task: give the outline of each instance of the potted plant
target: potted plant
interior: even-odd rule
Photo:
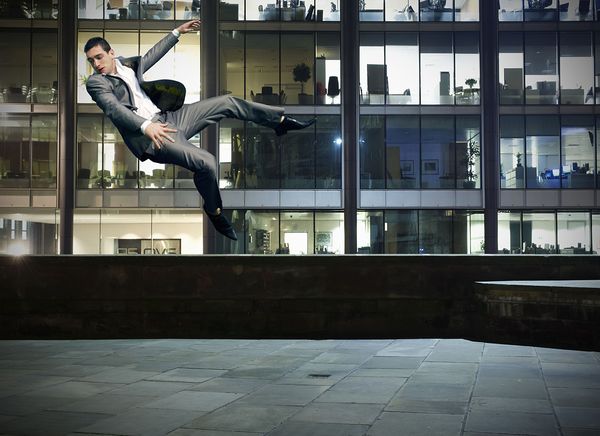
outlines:
[[[304,63],[300,63],[295,66],[293,70],[293,78],[295,82],[300,82],[301,86],[301,91],[298,95],[298,100],[299,104],[305,105],[309,105],[313,103],[312,95],[304,94],[304,85],[311,77],[311,70],[309,66]]]
[[[475,166],[480,155],[479,143],[473,139],[469,139],[467,142],[467,146],[465,156],[463,162],[465,165],[465,179],[463,183],[463,187],[467,189],[474,189],[476,186],[476,180],[478,177],[478,175],[475,171]]]

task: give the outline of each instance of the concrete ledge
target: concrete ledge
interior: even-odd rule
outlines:
[[[508,341],[516,337],[522,342],[553,346],[564,343],[573,348],[598,348],[600,341],[600,280],[541,280],[537,281],[499,281],[477,282],[475,288],[476,298],[484,304],[487,317],[486,330],[488,335],[492,334],[503,341]]]
[[[197,338],[463,338],[490,342],[528,343],[539,336],[523,335],[523,329],[500,330],[499,318],[491,318],[485,312],[495,313],[484,299],[475,282],[506,280],[555,280],[600,279],[598,256],[576,255],[567,256],[489,255],[482,256],[442,255],[254,256],[206,256],[0,256],[0,325],[2,338],[150,338],[166,337]],[[582,320],[583,337],[574,342],[565,334],[553,337],[553,332],[546,330],[546,342],[533,344],[600,349],[597,334],[583,331],[588,328],[598,330],[596,319]],[[563,328],[549,317],[542,328]]]

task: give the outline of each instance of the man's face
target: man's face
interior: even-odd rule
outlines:
[[[115,74],[115,67],[114,52],[112,48],[109,52],[104,51],[100,45],[97,45],[92,48],[86,52],[87,61],[90,63],[95,72],[102,74]]]

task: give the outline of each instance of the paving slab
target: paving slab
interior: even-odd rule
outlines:
[[[341,424],[302,422],[288,421],[269,434],[269,436],[363,436],[368,428],[368,426],[361,425]]]
[[[387,403],[407,380],[405,378],[377,377],[347,377],[336,384],[316,400],[318,402],[328,402],[367,403]]]
[[[239,404],[231,404],[216,411],[196,419],[184,426],[187,428],[195,428],[209,430],[220,430],[250,432],[261,432],[266,433],[276,428],[293,415],[299,411],[302,407],[292,406],[271,406],[267,407]]]
[[[103,433],[121,435],[142,435],[155,436],[167,434],[169,432],[185,425],[206,412],[188,411],[181,410],[133,408],[125,411],[117,415],[98,420],[93,424],[79,429],[78,432],[89,433]]]
[[[143,404],[141,407],[157,409],[173,409],[178,410],[201,411],[209,412],[217,409],[242,397],[242,394],[231,393],[209,392],[187,391],[184,390],[163,398]]]
[[[559,435],[556,419],[553,414],[523,413],[488,410],[473,410],[467,416],[465,427],[465,431],[470,432],[488,432],[544,436]]]
[[[454,415],[417,413],[391,412],[384,412],[369,430],[367,435],[372,436],[387,436],[399,434],[403,436],[460,436],[463,418],[462,416]]]
[[[314,403],[305,407],[299,412],[291,418],[291,420],[300,421],[326,423],[356,424],[371,425],[377,418],[383,410],[384,404],[370,404],[362,403],[358,404],[338,403]]]

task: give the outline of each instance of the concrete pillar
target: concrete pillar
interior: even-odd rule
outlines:
[[[218,1],[203,1],[201,9],[201,91],[202,98],[210,98],[218,95],[218,68],[219,60],[218,38],[219,34],[218,19]],[[216,250],[215,237],[224,237],[217,233],[205,214],[203,220],[203,252],[206,254],[214,254]],[[202,141],[203,147],[218,158],[217,148],[218,140],[218,136],[217,125],[212,125],[202,131]]]
[[[58,28],[58,60],[58,80],[59,84],[58,103],[58,129],[59,157],[59,175],[58,192],[60,215],[60,222],[59,229],[60,243],[59,250],[60,254],[73,254],[73,219],[75,188],[74,179],[74,155],[76,139],[76,76],[77,25],[75,0],[60,0],[59,5]]]
[[[350,254],[357,252],[357,225],[358,185],[358,137],[359,101],[358,70],[359,48],[359,27],[358,0],[346,0],[341,5],[341,55],[342,59],[341,68],[341,106],[343,149],[343,190],[345,249],[345,253]]]
[[[482,135],[483,145],[482,150],[484,201],[484,212],[485,226],[484,230],[485,244],[485,253],[495,254],[498,250],[498,223],[499,191],[499,147],[498,86],[499,81],[498,70],[498,2],[485,0],[480,2],[481,10],[480,44],[481,48],[482,106]]]

